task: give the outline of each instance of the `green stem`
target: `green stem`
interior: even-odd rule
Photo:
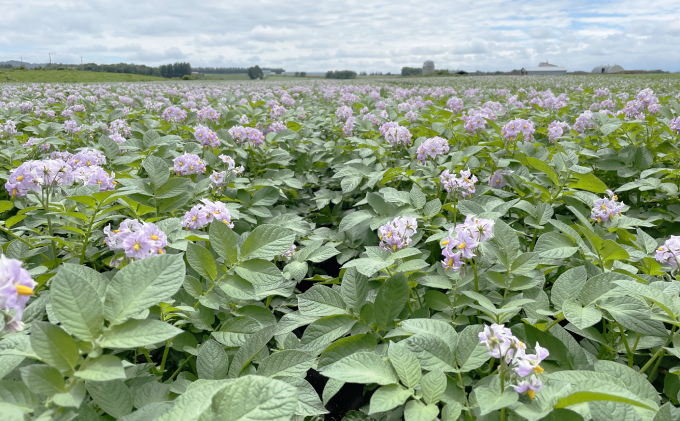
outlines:
[[[628,357],[628,366],[632,368],[633,366],[633,358],[634,354],[631,350],[626,337],[624,333],[624,329],[621,325],[620,323],[617,323],[619,328],[619,332],[622,340],[626,349]]]
[[[101,204],[98,204],[92,217],[89,224],[88,228],[83,244],[83,249],[80,261],[80,264],[83,265],[85,260],[87,244],[88,244],[91,233],[92,227],[96,218],[96,216],[99,211]]]
[[[542,330],[545,332],[549,331],[552,327],[561,321],[564,320],[564,316],[560,316],[562,317],[559,317],[553,321],[544,329]]]
[[[645,372],[659,356],[661,356],[665,351],[664,347],[668,346],[671,342],[673,338],[677,326],[673,326],[670,337],[666,342],[664,346],[660,347],[652,357],[640,370],[641,374]]]
[[[161,374],[164,373],[165,369],[166,360],[169,353],[170,346],[169,346],[172,341],[166,341],[165,347],[161,363],[160,368],[160,372]]]
[[[175,378],[180,372],[184,365],[186,365],[193,356],[194,355],[191,355],[181,363],[173,374],[170,376],[169,381]]]

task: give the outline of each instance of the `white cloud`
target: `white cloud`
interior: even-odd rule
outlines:
[[[55,3],[44,0],[0,0],[0,8],[3,12],[3,30],[0,34],[0,61],[22,58],[26,61],[45,62],[50,51],[55,61],[77,62],[82,54],[85,61],[124,61],[156,65],[173,61],[188,61],[197,66],[248,66],[254,64],[283,67],[288,70],[319,71],[338,69],[397,71],[403,66],[420,66],[425,59],[433,59],[438,68],[494,70],[512,70],[547,60],[575,70],[589,69],[602,62],[617,62],[630,69],[662,68],[678,71],[680,66],[672,53],[680,42],[680,4],[674,0],[647,0],[642,8],[635,0],[595,3],[585,0],[571,1],[567,9],[562,1],[516,0],[510,3],[502,0],[432,0],[425,4],[407,0],[348,0],[343,2],[254,0],[247,2],[208,0],[198,3],[173,0],[131,1],[65,0]]]

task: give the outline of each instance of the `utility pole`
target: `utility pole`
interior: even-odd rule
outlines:
[[[51,61],[51,53],[47,53],[49,54],[49,68],[51,69],[52,62]]]
[[[80,59],[81,57],[81,72],[83,69],[83,58],[81,55]]]

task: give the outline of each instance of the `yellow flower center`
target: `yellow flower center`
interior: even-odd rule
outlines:
[[[463,242],[456,248],[460,249],[464,249],[466,247],[466,243],[464,242]]]
[[[121,231],[119,228],[118,230],[114,230],[114,234],[115,232],[116,234],[121,232]]]
[[[155,241],[156,240],[158,240],[158,236],[154,235],[153,236],[152,234],[151,239]]]
[[[32,295],[33,293],[33,289],[27,286],[21,285],[16,285],[17,294],[20,295]]]
[[[396,246],[397,248],[396,244],[393,244],[393,251],[396,251]]]
[[[134,250],[139,250],[140,246],[139,243],[135,243],[134,248]]]
[[[664,249],[664,247],[660,247],[656,250],[659,251],[663,251]]]
[[[531,399],[533,400],[535,397],[535,392],[533,390],[529,390],[528,389],[527,394],[530,398]]]
[[[449,240],[446,240],[442,242],[441,245],[445,246],[449,244]]]
[[[544,372],[544,369],[539,365],[537,365],[534,369],[534,371],[538,374],[540,374]]]
[[[24,177],[25,176],[21,175],[16,178],[18,180],[16,181],[20,181],[24,179]]]
[[[164,254],[165,253],[163,249],[158,249],[158,253],[160,254]]]
[[[197,216],[194,216],[192,219],[192,221],[195,221],[197,218]]]
[[[14,190],[13,188],[12,194],[13,199],[15,197],[17,192],[16,188]]]

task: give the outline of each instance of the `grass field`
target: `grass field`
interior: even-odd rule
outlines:
[[[164,78],[131,74],[98,72],[88,72],[69,70],[28,70],[24,71],[14,70],[2,70],[0,73],[0,83],[13,82],[44,83],[63,83],[106,82],[124,82],[147,81],[158,81],[169,80]]]
[[[244,74],[205,74],[205,80],[250,80],[247,74],[243,73]]]

